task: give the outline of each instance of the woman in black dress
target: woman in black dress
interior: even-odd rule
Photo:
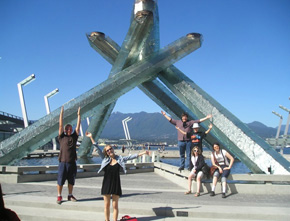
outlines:
[[[120,169],[123,169],[124,173],[126,173],[126,169],[125,164],[126,161],[134,159],[145,154],[149,154],[149,152],[145,151],[141,153],[128,156],[124,156],[115,155],[114,150],[110,145],[106,145],[102,152],[94,140],[91,133],[86,132],[86,136],[90,138],[97,151],[99,155],[102,159],[101,167],[98,172],[104,171],[104,176],[101,193],[103,196],[105,209],[104,209],[106,221],[110,220],[110,200],[112,195],[113,215],[114,221],[117,221],[119,211],[118,208],[118,202],[119,198],[122,194],[121,184],[120,177]]]

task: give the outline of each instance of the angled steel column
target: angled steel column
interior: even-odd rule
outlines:
[[[64,104],[64,123],[72,123],[76,122],[76,118],[78,107],[81,107],[81,114],[83,119],[89,116],[93,115],[92,110],[95,110],[96,105],[102,108],[111,103],[125,93],[142,83],[156,77],[156,74],[173,63],[195,50],[200,44],[200,34],[192,34],[181,38],[151,56],[140,61],[118,73],[112,77],[78,97]],[[23,157],[28,153],[36,149],[40,146],[46,143],[55,136],[57,135],[59,119],[60,108],[59,108],[50,114],[42,118],[32,125],[11,137],[5,140],[0,143],[0,164],[10,164]]]
[[[109,77],[111,77],[116,73],[120,71],[125,67],[127,67],[136,60],[136,56],[134,53],[135,51],[139,51],[145,42],[144,38],[149,35],[153,24],[153,19],[152,12],[148,11],[139,11],[134,17],[132,21],[128,32],[118,55],[111,70]],[[92,117],[91,122],[87,130],[92,133],[92,136],[97,140],[102,132],[115,106],[115,101],[100,111]],[[88,137],[84,137],[81,146],[79,147],[78,154],[79,157],[84,158],[91,155],[92,150],[91,141]],[[99,33],[92,33],[90,37],[98,41]]]

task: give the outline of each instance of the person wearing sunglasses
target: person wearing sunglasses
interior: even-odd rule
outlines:
[[[196,197],[200,196],[200,193],[201,181],[204,175],[202,171],[202,168],[205,164],[204,156],[203,156],[199,147],[198,146],[194,146],[191,153],[191,159],[193,166],[193,167],[188,177],[188,191],[184,193],[187,194],[191,194],[192,180],[194,178],[196,178],[197,184],[196,192],[194,196]]]
[[[181,120],[176,120],[166,115],[165,111],[161,111],[161,114],[172,124],[184,131],[186,133],[181,133],[178,129],[178,145],[180,156],[180,164],[179,171],[181,172],[185,167],[185,154],[186,154],[188,161],[188,170],[191,171],[192,167],[190,158],[190,154],[192,149],[192,146],[190,137],[186,136],[187,133],[191,133],[194,129],[192,127],[194,123],[200,123],[213,117],[212,116],[211,114],[210,114],[203,118],[198,120],[188,120],[188,114],[186,113],[182,113],[181,118]]]
[[[134,154],[129,156],[116,155],[112,146],[106,145],[102,151],[93,138],[91,132],[86,132],[86,136],[90,138],[92,143],[93,144],[102,160],[101,166],[98,172],[104,171],[104,176],[101,191],[102,196],[103,194],[104,202],[104,207],[105,219],[106,221],[110,220],[110,200],[112,196],[113,214],[113,220],[117,220],[119,211],[118,206],[118,201],[122,193],[120,177],[120,169],[123,169],[123,172],[126,173],[126,167],[125,165],[126,161],[134,159],[145,154],[149,155],[149,151],[145,151],[138,154]]]

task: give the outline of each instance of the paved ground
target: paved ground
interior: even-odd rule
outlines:
[[[185,190],[156,174],[152,173],[145,173],[125,175],[121,176],[123,195],[120,199],[119,205],[120,211],[119,219],[123,215],[127,214],[137,216],[139,220],[193,220],[224,220],[290,220],[290,195],[274,195],[270,193],[262,195],[232,194],[223,199],[219,193],[214,197],[210,197],[208,193],[201,193],[201,197],[194,197],[193,194],[189,195],[184,195]],[[87,178],[77,179],[74,191],[74,195],[79,201],[75,203],[64,201],[61,206],[56,204],[56,181],[39,182],[20,184],[9,184],[1,183],[4,194],[4,200],[7,208],[12,209],[18,213],[23,220],[104,220],[103,213],[103,200],[100,194],[101,191],[102,177]],[[63,193],[64,200],[66,199],[67,189],[65,186]]]

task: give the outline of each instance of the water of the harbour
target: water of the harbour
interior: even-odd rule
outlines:
[[[46,157],[42,158],[37,158],[23,159],[14,164],[14,165],[21,166],[38,166],[42,165],[45,166],[54,165],[58,165],[58,157]],[[236,174],[250,173],[251,172],[247,167],[246,165],[241,162],[237,160],[236,160],[231,170],[231,173]],[[160,160],[161,162],[175,166],[179,166],[180,164],[180,158],[161,158]],[[91,159],[91,163],[96,164],[101,164],[101,158],[99,157],[92,157]],[[285,148],[284,150],[284,154],[290,154],[290,148]],[[171,147],[164,150],[167,151],[174,150],[178,150],[178,148]],[[211,165],[210,159],[205,160],[208,165]],[[151,150],[158,150],[158,147],[151,147]],[[79,163],[81,162],[76,162]]]

